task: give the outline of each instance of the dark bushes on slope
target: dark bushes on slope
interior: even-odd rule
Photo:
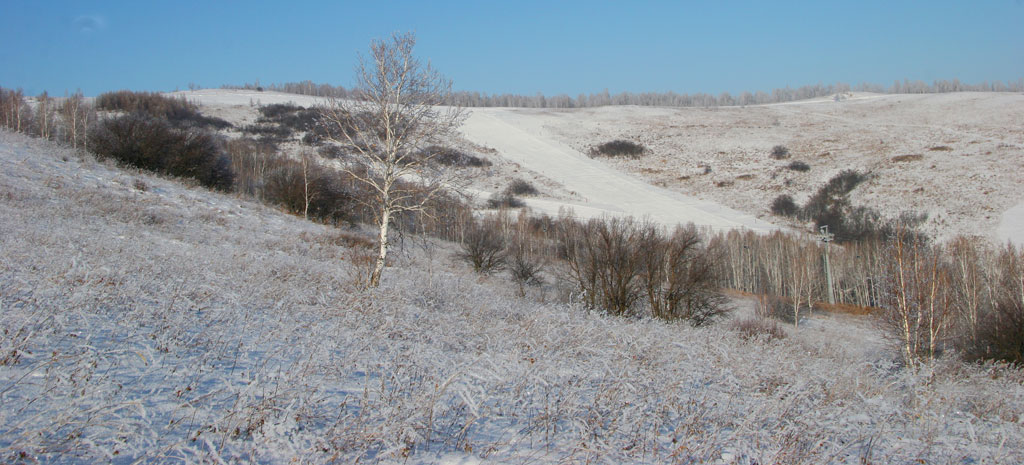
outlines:
[[[513,179],[508,186],[505,191],[506,192],[512,195],[521,196],[530,196],[537,195],[540,193],[533,184],[523,179]]]
[[[492,165],[489,160],[472,155],[453,148],[436,145],[431,145],[420,151],[420,157],[445,166],[462,167],[484,167]]]
[[[770,209],[773,214],[786,217],[792,217],[797,215],[801,209],[795,202],[792,196],[783,194],[775,198],[772,203]]]
[[[356,206],[356,194],[347,189],[341,174],[327,169],[307,160],[305,168],[301,161],[286,159],[276,159],[266,174],[262,193],[266,202],[279,205],[289,212],[317,221],[330,224],[351,223],[357,220],[355,216]]]
[[[212,134],[199,128],[182,129],[173,127],[166,121],[139,114],[130,114],[101,121],[89,134],[89,147],[100,158],[112,158],[127,165],[167,175],[194,179],[206,187],[225,191],[230,190],[233,184],[233,175],[230,168],[230,161],[223,151],[221,141]]]
[[[487,274],[504,269],[506,261],[505,241],[495,220],[489,219],[479,223],[474,220],[467,228],[461,246],[461,252],[457,254],[457,257],[470,264],[475,272]]]
[[[614,315],[631,315],[636,313],[638,304],[646,301],[653,317],[671,320],[685,320],[696,326],[703,325],[728,311],[717,285],[718,280],[714,273],[715,253],[705,245],[694,227],[677,228],[670,237],[664,237],[655,225],[639,223],[632,219],[613,218],[605,220],[594,219],[584,224],[569,220],[558,223],[559,246],[566,258],[569,278],[580,291],[584,304],[593,308],[601,308]]]
[[[179,128],[196,126],[221,129],[233,126],[223,119],[204,116],[197,110],[196,106],[188,102],[183,98],[173,98],[150,92],[136,92],[123,90],[101,94],[96,98],[95,105],[98,110],[118,111],[129,113],[139,113],[158,119],[164,119]]]

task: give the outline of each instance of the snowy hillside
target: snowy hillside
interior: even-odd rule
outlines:
[[[690,221],[718,229],[740,227],[762,232],[786,226],[786,220],[769,214],[769,205],[778,195],[790,195],[801,203],[840,170],[853,169],[870,174],[870,179],[851,194],[853,204],[874,207],[889,217],[910,211],[928,214],[927,232],[942,240],[961,234],[1024,244],[1024,137],[1024,95],[1012,93],[959,93],[941,94],[849,94],[837,99],[818,99],[760,106],[709,108],[670,108],[615,106],[569,110],[544,109],[472,108],[462,131],[467,144],[490,151],[485,155],[498,163],[491,170],[470,180],[475,193],[485,195],[513,177],[525,177],[544,187],[541,197],[525,200],[534,210],[554,214],[562,207],[572,207],[578,216],[628,215],[645,216],[667,224]],[[256,119],[254,106],[289,102],[310,107],[323,101],[314,97],[273,92],[214,89],[174,93],[203,105],[202,112],[244,125]],[[589,148],[618,138],[645,145],[650,151],[638,160],[586,157]],[[790,149],[788,159],[772,159],[769,154],[776,144]],[[807,165],[806,172],[790,168],[794,161]]]
[[[656,321],[605,317],[538,293],[520,299],[502,276],[480,278],[450,258],[451,246],[410,238],[377,291],[359,291],[352,285],[350,261],[358,233],[312,224],[236,197],[186,187],[144,173],[123,171],[48,143],[2,132],[0,145],[0,461],[11,463],[257,462],[262,463],[541,463],[564,462],[641,463],[1019,463],[1024,461],[1024,381],[1019,371],[941,361],[916,372],[900,369],[868,320],[845,316],[815,316],[783,340],[743,340],[727,321],[704,329]],[[750,301],[737,299],[738,315],[750,314]]]
[[[531,134],[584,153],[594,146],[617,138],[637,142],[651,149],[639,160],[601,158],[611,169],[630,173],[654,185],[729,207],[766,220],[782,221],[769,215],[769,204],[782,193],[802,202],[839,171],[852,168],[871,175],[870,180],[851,194],[852,203],[872,207],[891,217],[908,210],[928,214],[927,231],[942,240],[958,235],[979,236],[999,242],[1011,239],[1024,245],[1024,230],[1010,225],[1021,224],[1024,189],[1024,95],[1013,93],[962,93],[907,95],[856,94],[847,98],[805,101],[748,107],[690,108],[607,107],[567,110],[499,109],[503,119],[531,129]],[[789,156],[781,160],[771,158],[770,151],[777,144],[789,149]],[[793,162],[803,163],[808,170],[793,169]]]

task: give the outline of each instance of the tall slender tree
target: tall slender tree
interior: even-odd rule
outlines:
[[[360,56],[356,69],[356,86],[346,99],[333,98],[321,108],[322,120],[330,139],[346,148],[357,160],[344,168],[348,174],[368,186],[373,195],[368,203],[375,213],[375,220],[379,228],[378,251],[374,268],[366,284],[377,288],[386,262],[389,245],[389,228],[396,215],[412,211],[423,211],[426,204],[450,183],[450,171],[441,171],[430,161],[439,154],[441,139],[453,132],[463,121],[463,109],[451,105],[452,83],[441,75],[428,63],[424,64],[412,53],[417,39],[413,33],[396,34],[388,40],[376,40],[371,43],[370,56]]]

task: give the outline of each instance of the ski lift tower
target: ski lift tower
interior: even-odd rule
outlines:
[[[830,242],[834,240],[834,234],[829,232],[827,225],[824,225],[819,228],[819,239],[825,243],[824,253],[825,263],[825,269],[827,289],[828,299],[829,304],[834,305],[835,303],[829,255]]]

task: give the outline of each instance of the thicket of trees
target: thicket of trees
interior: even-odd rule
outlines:
[[[0,126],[13,131],[27,134],[68,144],[76,148],[87,146],[86,135],[97,119],[93,106],[88,104],[80,91],[60,98],[55,98],[44,92],[35,98],[35,107],[29,104],[22,90],[13,90],[0,87]]]
[[[992,247],[982,241],[960,238],[946,244],[934,244],[911,227],[897,224],[891,234],[831,247],[830,256],[833,297],[841,309],[875,314],[902,353],[907,364],[912,365],[952,348],[970,360],[995,359],[1024,364],[1024,252],[1011,245]],[[749,232],[731,231],[710,236],[709,245],[721,251],[721,260],[714,262],[714,274],[719,277],[721,286],[754,294],[780,297],[782,317],[795,323],[817,305],[829,301],[824,258],[824,245],[783,233],[760,235]]]
[[[851,91],[902,94],[959,92],[963,91],[982,92],[1024,92],[1024,77],[1015,81],[997,81],[968,84],[955,79],[935,81],[931,84],[918,80],[895,81],[889,88],[878,84],[862,83],[854,86],[844,83],[806,85],[795,89],[788,87],[766,91],[744,92],[736,95],[726,92],[716,95],[701,93],[692,94],[669,92],[625,92],[610,94],[607,89],[597,93],[579,94],[574,97],[566,94],[546,96],[539,92],[533,95],[509,94],[492,94],[470,91],[453,92],[453,104],[468,107],[582,108],[615,105],[667,106],[674,107],[709,107],[750,105],[776,103],[831,96]],[[343,87],[304,81],[297,83],[271,84],[263,87],[258,83],[223,87],[233,88],[269,90],[324,97],[348,98],[355,94]]]

